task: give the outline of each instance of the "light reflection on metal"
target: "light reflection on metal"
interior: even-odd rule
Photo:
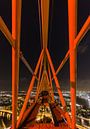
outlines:
[[[77,34],[77,0],[68,0],[68,15],[69,31],[69,41],[70,57],[70,90],[71,104],[72,124],[71,128],[74,129],[76,129],[76,89],[77,77],[76,79],[77,75],[77,60],[76,62],[77,56],[77,52],[75,48],[74,50],[74,41]]]
[[[16,129],[17,119],[17,103],[18,95],[19,79],[19,62],[20,46],[20,42],[21,26],[21,11],[22,1],[20,0],[12,0],[12,36],[15,41],[15,48],[12,47],[12,128],[15,129]]]

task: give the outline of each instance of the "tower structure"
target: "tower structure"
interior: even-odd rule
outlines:
[[[30,124],[31,124],[32,121],[35,122],[35,117],[37,114],[40,107],[40,105],[44,104],[49,106],[53,117],[54,125],[50,124],[49,128],[57,128],[67,129],[72,128],[70,129],[75,129],[77,128],[76,123],[76,78],[77,74],[76,67],[76,63],[77,49],[78,45],[85,34],[89,29],[90,27],[90,16],[89,16],[78,34],[77,33],[77,0],[68,0],[68,4],[69,34],[69,49],[65,56],[60,65],[56,71],[55,70],[50,54],[48,48],[48,36],[49,18],[49,14],[50,0],[38,0],[39,17],[40,27],[41,31],[40,32],[42,47],[42,48],[34,73],[28,63],[21,53],[20,50],[20,43],[21,23],[21,10],[22,0],[12,0],[12,34],[8,29],[8,28],[1,17],[0,18],[0,29],[10,43],[12,47],[12,113],[13,111],[12,118],[12,129],[27,128],[27,129],[32,128]],[[17,121],[17,99],[18,95],[19,75],[19,61],[20,57],[24,63],[32,74],[32,77],[29,88],[27,92],[25,100],[18,119]],[[58,80],[57,75],[60,71],[66,62],[69,57],[70,57],[70,83],[71,103],[71,117],[67,111],[67,106],[61,90],[61,88]],[[34,85],[35,79],[38,81],[37,86],[37,90],[35,100],[35,101],[27,110],[27,104],[29,100],[30,96],[32,90]],[[59,96],[62,108],[56,104],[54,96],[54,93],[52,85],[52,80],[56,81],[55,82],[55,85],[57,89]],[[42,125],[41,123],[41,128],[46,128],[47,125]],[[38,128],[38,127],[37,123],[34,128]]]

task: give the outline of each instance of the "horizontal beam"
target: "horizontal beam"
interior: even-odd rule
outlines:
[[[77,49],[73,49],[74,47],[74,41],[77,35],[77,0],[68,0],[68,29],[69,33],[68,31],[69,39],[69,44],[70,56],[69,65],[70,77],[69,81],[70,79],[70,95],[71,99],[70,97],[71,101],[71,115],[72,123],[71,127],[72,129],[76,129],[76,92],[77,78],[76,79],[77,75]]]
[[[12,46],[12,129],[16,129],[17,121],[17,111],[18,101],[17,103],[18,99],[18,95],[19,81],[19,63],[20,57],[19,59],[20,54],[19,56],[20,52],[20,43],[21,27],[21,12],[22,4],[22,0],[12,0],[12,36],[14,40],[15,38],[15,44],[11,44]],[[5,24],[4,25],[3,24],[4,30],[6,30],[5,34],[7,33],[7,29]]]
[[[50,66],[48,62],[48,74],[49,82],[50,90],[53,103],[54,101],[54,94],[52,82],[51,77],[51,75]]]

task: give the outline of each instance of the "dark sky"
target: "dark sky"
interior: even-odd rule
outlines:
[[[68,35],[68,27],[67,4],[67,0],[51,0],[53,4],[51,4],[50,11],[49,33],[48,47],[55,67],[56,70],[65,55],[67,51],[69,46]],[[34,70],[37,61],[41,50],[40,37],[39,23],[38,8],[38,1],[36,0],[22,0],[22,14],[21,35],[21,50],[33,69]],[[90,90],[90,39],[90,33],[89,31],[81,42],[78,48],[78,56],[77,61],[78,59],[77,69],[78,73],[77,76],[78,78],[77,89]],[[0,90],[11,90],[11,47],[6,39],[0,31],[0,81]],[[90,0],[78,0],[78,14],[77,21],[78,25],[77,30],[79,32],[82,26],[90,13]],[[0,0],[0,14],[8,27],[11,32],[11,0]],[[31,75],[21,61],[20,62],[20,89],[25,89],[27,88],[31,78]],[[62,89],[64,89],[69,87],[69,60],[65,65],[58,77],[61,82]]]

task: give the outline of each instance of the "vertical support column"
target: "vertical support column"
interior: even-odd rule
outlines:
[[[16,59],[15,52],[15,48],[12,47],[12,129],[16,129],[17,114],[17,89],[15,81],[15,57]],[[16,41],[16,0],[12,0],[12,36],[15,41]]]
[[[45,49],[47,47],[48,41],[48,31],[49,17],[49,8],[50,0],[38,0],[39,10],[39,15],[41,18],[41,25],[42,31],[41,29],[42,36],[43,48]]]
[[[15,41],[15,48],[12,47],[12,129],[16,129],[17,117],[17,109],[18,93],[19,77],[19,61],[20,45],[20,34],[21,18],[21,0],[12,0],[12,36]]]
[[[68,0],[68,11],[69,27],[69,40],[70,56],[70,84],[71,100],[71,106],[72,122],[72,129],[75,129],[76,127],[76,49],[74,49],[74,41],[76,36],[77,30],[77,0]]]

